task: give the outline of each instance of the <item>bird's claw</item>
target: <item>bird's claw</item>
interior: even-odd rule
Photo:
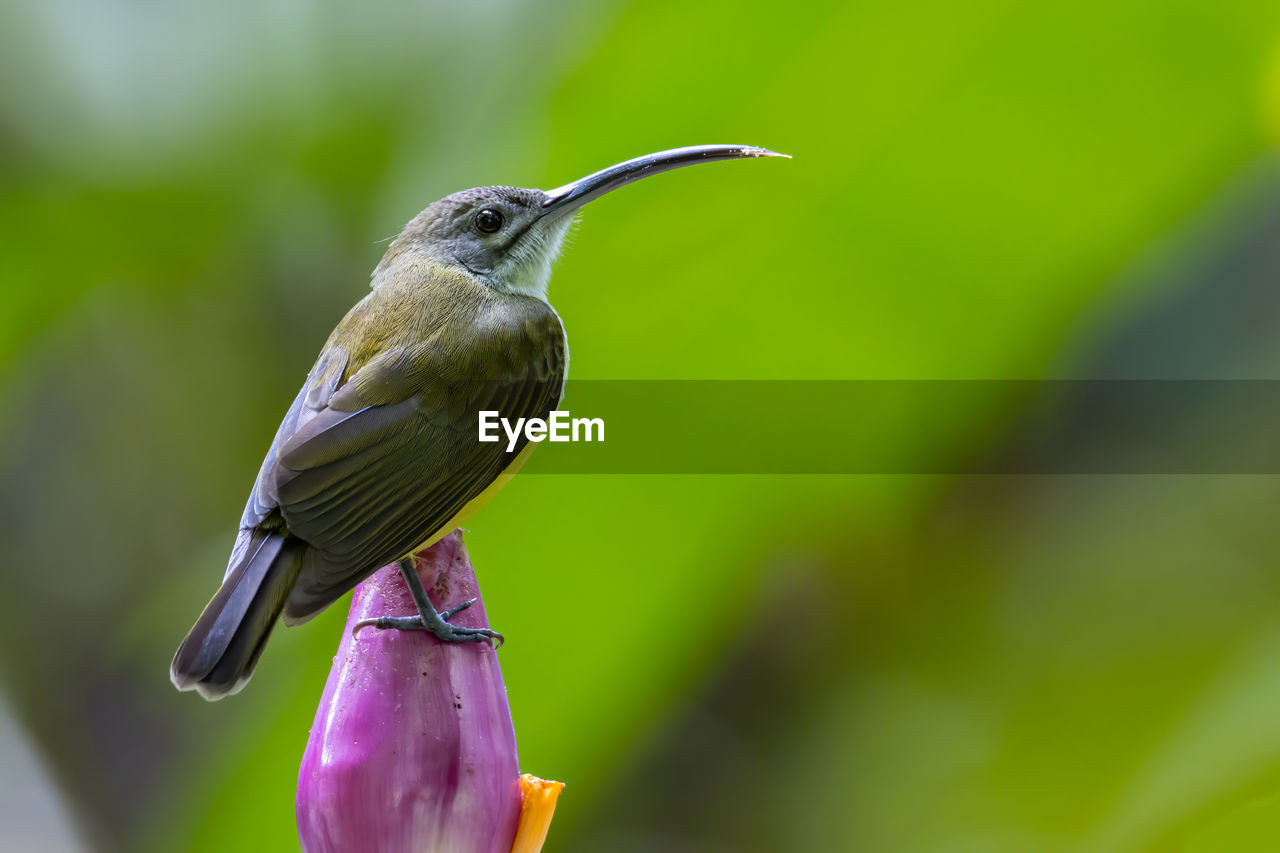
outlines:
[[[458,613],[464,611],[473,605],[478,599],[472,598],[448,610],[444,611],[439,614],[441,619],[446,621]]]
[[[421,616],[397,617],[386,616],[369,618],[361,620],[354,625],[352,629],[353,636],[357,635],[364,627],[373,627],[379,630],[391,629],[402,630],[424,630],[426,626]]]
[[[471,628],[453,625],[445,620],[475,603],[473,599],[440,614],[440,621],[433,624],[428,623],[421,615],[396,617],[388,616],[370,618],[359,621],[351,628],[354,636],[364,627],[372,627],[378,630],[392,629],[405,631],[412,630],[428,630],[441,641],[446,643],[491,642],[495,649],[500,648],[504,641],[503,635],[488,628]]]

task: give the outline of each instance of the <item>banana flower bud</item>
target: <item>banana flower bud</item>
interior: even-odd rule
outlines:
[[[382,616],[411,616],[418,612],[395,564],[379,570],[356,588],[344,633],[311,730],[300,770],[295,809],[303,853],[372,850],[388,853],[536,853],[540,848],[561,785],[521,776],[509,705],[495,649],[488,643],[443,643],[427,631],[351,629],[362,620]],[[438,611],[475,598],[475,604],[450,618],[455,625],[487,628],[488,621],[461,533],[456,531],[414,556],[415,566]]]

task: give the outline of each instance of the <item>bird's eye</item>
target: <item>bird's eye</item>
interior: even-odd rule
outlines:
[[[477,228],[484,233],[494,233],[501,229],[504,223],[504,217],[498,210],[487,208],[480,211],[476,214],[475,221]]]

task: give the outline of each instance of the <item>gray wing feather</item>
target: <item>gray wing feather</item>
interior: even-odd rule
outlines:
[[[224,580],[240,562],[254,536],[254,530],[266,520],[279,506],[275,490],[274,473],[280,448],[302,427],[322,411],[338,386],[347,362],[347,354],[340,347],[331,347],[314,367],[284,417],[261,466],[243,512],[236,541],[230,557]],[[313,377],[324,380],[313,383]]]
[[[378,567],[394,561],[431,536],[496,479],[526,445],[523,437],[509,454],[505,442],[479,443],[474,412],[489,405],[510,417],[545,417],[560,399],[561,376],[505,382],[498,396],[479,406],[458,400],[447,412],[432,412],[403,404],[371,407],[337,422],[340,428],[332,437],[321,432],[310,437],[304,452],[282,454],[277,480],[282,513],[290,530],[309,544],[300,576],[286,609],[286,621],[297,622],[322,608]],[[292,467],[298,459],[329,459],[333,454],[316,452],[315,445],[344,447],[345,454],[312,468],[297,470]],[[455,405],[470,411],[460,428]],[[353,442],[353,438],[366,423],[364,443]]]
[[[429,346],[408,359],[394,350],[363,366],[330,396],[327,407],[312,414],[279,445],[270,482],[280,515],[291,534],[307,542],[300,573],[284,613],[287,624],[305,620],[381,566],[398,559],[430,537],[494,481],[527,444],[523,437],[509,454],[505,442],[478,442],[477,411],[494,408],[509,418],[546,417],[561,399],[566,365],[562,331],[553,313],[541,318],[543,332],[531,337],[523,325],[511,333],[511,343],[469,370],[487,378],[468,381],[458,367],[456,352],[435,351]]]

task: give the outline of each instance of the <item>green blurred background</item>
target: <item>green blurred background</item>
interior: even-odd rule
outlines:
[[[796,159],[691,169],[639,184],[589,207],[553,277],[552,298],[571,336],[573,378],[1280,378],[1280,8],[1275,3],[1024,0],[901,3],[387,2],[20,0],[0,6],[0,540],[5,594],[0,599],[0,846],[6,849],[285,850],[297,847],[292,804],[298,763],[343,620],[345,602],[303,629],[277,632],[249,691],[213,706],[170,688],[168,658],[221,574],[247,490],[278,421],[332,325],[362,293],[387,237],[435,197],[476,184],[557,185],[623,158],[678,145],[719,141],[767,145]],[[1273,477],[714,477],[522,476],[472,524],[469,542],[495,623],[512,639],[501,652],[526,770],[568,782],[547,851],[1002,850],[1275,850],[1280,829],[1280,483]],[[822,441],[929,443],[961,454],[997,452],[1020,429],[1018,403],[998,394],[970,411],[876,413],[863,422],[830,425]],[[1216,440],[1212,411],[1198,421],[1199,440]]]

